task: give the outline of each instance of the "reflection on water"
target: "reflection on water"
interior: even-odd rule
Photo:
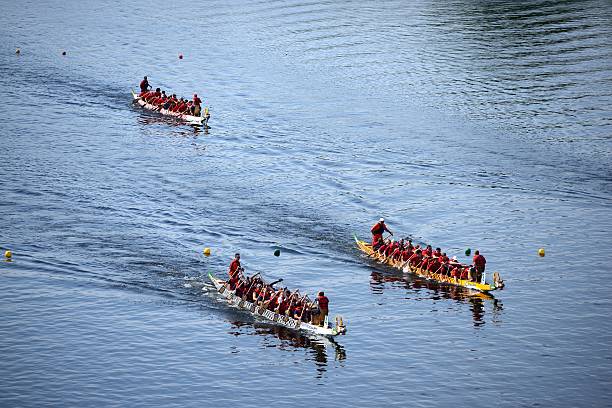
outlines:
[[[339,344],[333,339],[317,336],[308,336],[302,333],[284,327],[261,322],[257,322],[231,321],[232,327],[230,334],[237,336],[242,335],[259,335],[263,336],[268,340],[274,339],[274,343],[264,342],[263,347],[268,348],[272,347],[282,350],[307,349],[311,351],[309,355],[316,365],[317,378],[321,378],[327,370],[329,357],[328,350],[333,350],[334,354],[334,361],[343,362],[346,358],[346,352],[343,346]]]
[[[468,304],[472,313],[473,323],[476,328],[485,324],[485,302],[492,304],[491,315],[491,322],[496,323],[500,323],[503,309],[503,304],[491,294],[479,292],[456,286],[442,284],[420,278],[411,274],[404,274],[398,273],[390,274],[373,271],[371,274],[370,287],[373,293],[381,295],[389,282],[392,287],[402,287],[406,289],[408,293],[405,299],[418,299],[423,297],[423,290],[426,289],[428,294],[427,298],[434,300],[450,299],[461,303]]]
[[[208,135],[210,127],[208,126],[201,126],[186,123],[170,116],[161,116],[152,112],[142,110],[138,118],[138,123],[145,126],[162,124],[179,130],[178,134],[182,136],[196,136],[201,133]]]

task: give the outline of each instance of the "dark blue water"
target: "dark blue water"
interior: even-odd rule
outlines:
[[[0,263],[0,406],[250,406],[267,397],[267,403],[358,406],[612,406],[612,342],[610,264],[612,217],[612,7],[608,1],[375,2],[281,1],[189,3],[5,1],[0,19],[0,114],[0,248],[13,250],[13,261]],[[350,333],[332,343],[264,324],[219,302],[205,276],[208,271],[223,274],[235,251],[241,252],[246,269],[310,293],[323,289],[330,296],[332,313],[344,315]],[[439,246],[465,260],[465,248],[481,249],[490,271],[500,271],[508,286],[494,297],[478,296],[375,266],[354,248],[352,233],[367,238],[370,225],[382,215],[393,230]],[[196,91],[211,108],[211,130],[197,130],[130,106],[130,92],[146,74],[152,83],[185,97]],[[212,247],[212,257],[202,256],[203,247]]]

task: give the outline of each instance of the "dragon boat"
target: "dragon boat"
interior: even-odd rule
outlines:
[[[329,323],[327,315],[322,326],[314,325],[303,321],[279,314],[238,297],[233,290],[230,290],[225,281],[209,273],[208,276],[218,292],[225,300],[230,305],[246,311],[256,317],[290,329],[307,333],[328,337],[333,337],[341,334],[345,335],[347,330],[341,316],[335,316],[335,324]]]
[[[202,110],[202,116],[196,116],[183,114],[167,110],[146,102],[146,101],[141,98],[132,90],[133,102],[145,109],[156,112],[166,116],[171,116],[186,122],[191,125],[194,125],[208,127],[208,123],[210,115],[207,107]]]
[[[458,286],[484,293],[488,293],[497,290],[502,289],[504,285],[498,272],[494,272],[493,277],[493,283],[486,283],[484,273],[481,282],[477,282],[466,280],[453,278],[445,275],[434,273],[409,265],[409,263],[404,261],[385,258],[374,251],[371,244],[360,240],[355,236],[355,240],[358,248],[364,253],[378,262],[400,270],[406,273],[411,273],[428,280],[451,285]]]

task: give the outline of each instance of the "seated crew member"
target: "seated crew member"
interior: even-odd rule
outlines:
[[[285,293],[281,302],[278,308],[278,309],[277,313],[281,315],[286,315],[291,305],[293,299],[293,295],[289,291],[285,289]]]
[[[385,259],[389,258],[389,257],[394,250],[395,248],[396,243],[392,241],[391,242],[386,248],[384,252],[384,255]]]
[[[432,249],[431,245],[427,245],[425,250],[422,251],[423,256],[425,256],[430,257],[432,254]]]
[[[415,267],[419,266],[422,261],[422,253],[420,249],[416,249],[416,250],[409,259],[409,264],[411,267]]]
[[[392,235],[394,234],[389,230],[384,221],[384,218],[380,218],[378,223],[377,223],[371,228],[372,238],[372,247],[375,249],[383,243],[383,234],[385,231]]]
[[[476,275],[476,270],[473,264],[468,267],[468,280],[473,281],[471,282],[475,281]]]
[[[254,303],[256,303],[260,296],[263,290],[262,289],[262,285],[259,283],[257,283],[254,288],[252,294],[251,301]]]
[[[274,295],[270,300],[268,304],[268,309],[276,313],[278,313],[278,311],[279,307],[282,302],[285,295],[285,290],[281,287]]]
[[[291,310],[291,317],[295,319],[300,320],[301,318],[303,307],[303,306],[300,301],[296,302],[295,302],[292,309]]]
[[[181,97],[177,102],[176,100],[176,106],[175,104],[173,109],[172,107],[172,112],[178,112],[181,107],[183,104],[183,98]]]
[[[455,283],[460,276],[460,274],[458,266],[453,266],[451,269],[450,276],[454,279]]]
[[[150,93],[147,97],[146,100],[148,103],[152,103],[155,99],[161,96],[161,90],[158,86],[158,88],[156,88],[155,92]]]
[[[235,295],[240,298],[243,298],[245,292],[248,287],[247,280],[241,280],[243,279],[239,280],[235,288]]]
[[[147,76],[144,76],[144,78],[140,83],[140,91],[141,89],[140,96],[141,96],[146,92],[147,92],[150,87],[151,89],[151,87],[148,81]]]
[[[391,258],[395,261],[396,261],[400,259],[403,251],[402,250],[402,246],[400,242],[400,245],[397,246],[393,252],[392,251]]]
[[[441,256],[442,255],[441,248],[436,248],[436,249],[432,254],[433,256],[437,258]]]
[[[463,280],[468,280],[469,276],[469,273],[470,267],[466,265],[462,268],[460,278]]]
[[[379,256],[384,256],[385,252],[387,249],[387,247],[392,243],[388,242],[384,242],[384,240],[378,247],[375,251]]]
[[[422,261],[420,266],[417,266],[417,268],[420,268],[423,272],[427,273],[428,271],[429,264],[431,260],[432,259],[428,257],[424,257]]]
[[[438,258],[434,257],[431,257],[428,264],[427,270],[432,273],[437,273],[439,268],[440,268],[440,263]]]

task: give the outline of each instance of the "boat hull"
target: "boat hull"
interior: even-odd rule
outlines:
[[[385,260],[375,253],[370,243],[359,240],[355,235],[355,240],[357,245],[360,250],[377,261],[378,262],[403,271],[407,273],[411,273],[428,280],[435,281],[444,284],[448,284],[486,293],[499,289],[499,288],[491,284],[474,282],[468,280],[456,279],[438,274],[431,273],[418,268],[413,268],[405,262],[392,260],[391,259]]]
[[[255,316],[287,328],[295,330],[328,337],[332,337],[346,333],[346,326],[335,326],[330,323],[322,327],[310,324],[302,321],[278,314],[272,311],[259,307],[252,302],[246,301],[235,295],[235,292],[230,290],[226,287],[226,282],[209,273],[208,276],[218,292],[230,305],[249,312]]]

